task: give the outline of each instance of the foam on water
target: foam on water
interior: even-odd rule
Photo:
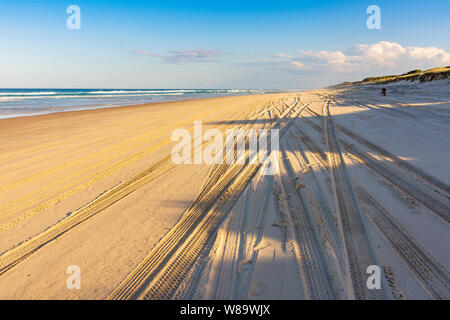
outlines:
[[[110,107],[142,104],[152,102],[171,101],[207,97],[246,94],[259,94],[263,93],[276,92],[276,90],[267,90],[221,89],[0,89],[0,118],[6,118],[67,111]]]

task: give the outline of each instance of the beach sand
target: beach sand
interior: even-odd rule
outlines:
[[[384,99],[373,89],[321,90],[307,92],[223,97],[61,113],[0,120],[0,299],[104,299],[108,298],[189,299],[248,299],[255,298],[288,299],[354,298],[385,299],[449,297],[447,271],[450,261],[445,243],[450,243],[448,216],[449,148],[448,97],[431,91],[405,97],[400,88]],[[172,164],[170,155],[175,143],[170,137],[174,130],[184,128],[192,132],[194,121],[203,121],[203,130],[217,128],[221,130],[249,126],[281,129],[280,172],[274,176],[261,176],[258,166],[238,165]],[[383,288],[375,293],[356,281],[367,277],[364,267],[378,264],[383,270]],[[79,266],[81,273],[81,289],[67,289],[67,267]],[[354,258],[363,266],[356,271],[348,262]],[[421,268],[432,269],[421,276]],[[403,233],[396,238],[397,226]],[[408,249],[416,244],[419,250]]]
[[[0,253],[7,250],[35,235],[39,234],[88,202],[157,161],[169,155],[175,143],[170,140],[174,129],[185,128],[192,132],[194,121],[203,121],[204,130],[215,127],[223,130],[231,125],[227,122],[240,121],[281,95],[256,95],[251,96],[216,98],[82,111],[78,111],[0,120],[1,158],[0,197]],[[204,165],[180,165],[138,190],[115,206],[107,209],[102,214],[90,219],[89,223],[71,231],[77,233],[77,241],[62,245],[61,249],[49,248],[53,260],[43,264],[41,260],[28,272],[24,282],[13,289],[1,285],[1,297],[62,298],[79,294],[65,289],[66,269],[68,265],[84,265],[95,260],[99,269],[91,268],[84,273],[83,278],[89,277],[110,280],[103,291],[112,289],[134,264],[138,263],[148,251],[175,223],[188,205],[197,195],[210,166]],[[63,280],[61,290],[43,293],[39,283],[43,280],[42,275],[51,275],[56,285],[58,277]],[[87,297],[96,297],[96,292],[106,284],[92,286],[93,292]],[[77,258],[66,254],[69,252],[80,254]],[[64,266],[60,273],[56,261]],[[33,293],[31,282],[38,286]]]

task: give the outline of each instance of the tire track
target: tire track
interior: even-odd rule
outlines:
[[[447,270],[424,249],[417,243],[414,239],[385,209],[362,188],[358,188],[358,192],[361,199],[369,205],[367,212],[369,217],[389,244],[413,274],[419,281],[425,290],[435,299],[441,299],[446,300],[450,299],[450,276]]]
[[[426,184],[430,184],[437,188],[446,193],[444,196],[448,198],[450,191],[450,186],[444,182],[420,169],[409,163],[401,159],[397,156],[393,154],[379,146],[356,134],[350,130],[340,125],[335,126],[344,134],[375,152],[376,152],[391,162],[415,175],[419,178],[423,180],[424,186],[431,187]],[[322,133],[322,128],[318,125],[312,121],[306,118],[303,118],[304,121],[318,132]],[[320,119],[323,117],[312,110],[308,108],[308,112]],[[340,141],[342,143],[346,142]]]
[[[355,182],[356,191],[360,200],[364,203],[366,207],[364,211],[379,231],[382,236],[393,249],[407,267],[413,274],[425,290],[435,299],[450,299],[450,279],[449,272],[419,244],[409,232],[401,226],[391,214],[384,208],[360,185]],[[327,162],[325,153],[306,136],[308,142],[307,146],[312,150],[315,157],[328,172],[330,169]]]
[[[320,151],[310,139],[298,125],[294,123],[295,130],[292,133],[295,153],[296,157],[303,163],[302,168],[304,168],[304,185],[309,187],[302,189],[308,195],[307,199],[313,213],[313,217],[318,230],[323,240],[326,245],[326,249],[335,265],[335,270],[340,270],[342,246],[343,242],[338,229],[335,216],[330,209],[329,200],[325,195],[328,190],[332,197],[332,186],[328,185],[322,185],[315,173],[310,167],[315,164],[321,165],[326,170],[328,166],[326,155],[319,156]],[[307,153],[311,154],[310,157]]]
[[[99,164],[89,165],[81,170],[65,176],[55,182],[54,185],[59,185],[63,184],[64,188],[60,186],[57,190],[52,190],[50,186],[46,186],[33,194],[33,196],[28,195],[18,199],[13,202],[8,206],[2,207],[0,211],[0,218],[4,218],[11,215],[20,210],[40,202],[40,204],[27,210],[13,219],[0,225],[0,233],[6,232],[21,223],[40,213],[46,209],[68,198],[72,195],[81,191],[85,190],[90,186],[107,176],[112,174],[136,161],[141,159],[170,142],[170,138],[167,138],[142,150],[104,168],[86,177],[82,175],[75,179],[74,176],[78,175],[82,172],[88,171]],[[100,161],[100,163],[107,162],[108,159]],[[234,115],[241,113],[243,111],[237,111]],[[67,180],[66,186],[62,183]],[[224,123],[224,120],[217,125]]]
[[[326,141],[328,149],[328,160],[331,171],[331,175],[333,183],[333,188],[340,220],[340,226],[346,249],[346,253],[349,265],[348,267],[349,277],[351,279],[352,295],[356,299],[379,299],[386,298],[386,293],[382,290],[369,290],[366,286],[366,271],[368,266],[373,265],[379,265],[376,258],[367,235],[362,217],[363,216],[357,200],[344,163],[329,110],[330,99],[323,104],[324,124]]]
[[[450,223],[450,207],[444,203],[445,199],[439,200],[433,191],[433,193],[422,190],[412,182],[408,181],[402,177],[396,172],[369,154],[361,151],[356,147],[340,139],[339,141],[350,155],[357,160],[371,169],[375,172],[424,205],[447,223]],[[432,183],[433,182],[446,189],[446,184],[441,183],[421,170],[411,165],[396,161],[396,157],[388,152],[380,148],[381,151],[388,155],[394,156],[393,160],[396,164],[417,175],[424,176]],[[337,126],[344,133],[350,133],[350,130]],[[312,127],[320,132],[323,132],[321,128],[315,124]],[[377,146],[369,142],[368,146],[376,147],[372,150],[377,152]],[[356,141],[360,140],[365,143],[365,139],[358,137]],[[318,114],[313,111],[307,110],[316,115]],[[310,124],[310,120],[306,122]]]
[[[68,217],[64,219],[60,222],[41,233],[24,242],[16,247],[9,250],[0,256],[0,275],[4,273],[25,259],[33,253],[50,242],[56,239],[82,222],[88,219],[143,186],[171,170],[175,165],[171,160],[171,156],[169,155],[153,164],[132,177],[124,181],[101,195],[81,208],[75,211]]]
[[[109,299],[167,299],[171,297],[200,254],[206,247],[226,214],[231,208],[253,176],[261,166],[261,164],[249,165],[232,165],[230,169],[216,184],[211,190],[202,197],[197,198],[180,220],[158,244],[153,248],[149,254],[121,284],[110,294]],[[297,98],[291,107],[284,113],[284,117],[288,116],[298,103]],[[272,128],[276,127],[282,122],[280,118]],[[285,125],[280,134],[286,129],[289,125]],[[301,110],[294,113],[298,114]]]
[[[167,299],[171,297],[176,290],[183,279],[198,258],[205,253],[205,249],[213,236],[216,234],[218,227],[224,218],[234,205],[256,173],[260,168],[262,164],[239,165],[240,169],[226,175],[223,179],[230,182],[225,183],[220,187],[216,196],[212,198],[211,209],[202,212],[206,215],[204,220],[199,222],[196,229],[188,239],[182,240],[178,250],[171,256],[169,261],[163,265],[158,275],[154,277],[147,287],[137,291],[137,295],[133,296],[145,299]],[[283,114],[273,127],[279,127],[282,123],[284,118],[288,116],[296,106],[298,102],[296,99],[293,104]],[[281,129],[280,136],[290,125],[285,123],[283,128]],[[139,296],[139,291],[143,292]],[[217,202],[217,198],[221,196]]]
[[[228,218],[220,228],[214,241],[216,250],[220,253],[215,253],[212,270],[208,283],[213,283],[213,285],[209,284],[205,295],[207,299],[238,299],[247,295],[250,287],[255,262],[258,257],[259,250],[255,250],[256,245],[262,240],[263,227],[258,228],[256,232],[246,232],[247,228],[254,226],[263,226],[267,214],[266,209],[270,197],[266,197],[270,190],[271,183],[268,183],[262,176],[256,177],[256,186],[262,184],[262,191],[252,195],[257,197],[255,210],[256,216],[248,217],[246,209],[248,205],[247,197],[240,208],[232,211],[232,216]],[[282,114],[285,109],[272,105],[263,112],[267,117],[267,124],[276,120],[271,110],[275,109],[278,115]],[[248,267],[245,271],[241,270],[242,263],[249,263]],[[243,196],[249,197],[250,190],[246,189]],[[286,108],[286,104],[278,104]],[[202,268],[198,273],[204,273]]]
[[[36,251],[48,243],[54,240],[69,230],[118,201],[137,189],[155,179],[173,168],[170,162],[170,157],[166,157],[152,165],[138,174],[106,192],[85,206],[75,211],[68,217],[63,220],[52,227],[12,249],[0,256],[0,275],[4,273],[22,261]]]
[[[427,126],[422,122],[427,122],[433,125],[438,125],[448,127],[447,115],[443,114],[436,114],[436,110],[424,110],[411,106],[411,104],[407,103],[396,102],[395,99],[390,99],[383,96],[383,100],[379,100],[368,97],[369,93],[364,96],[352,94],[354,96],[345,98],[351,103],[355,103],[356,106],[367,110],[376,110],[378,109],[387,111],[394,115],[403,115],[403,118],[412,120],[425,127]],[[386,103],[390,104],[394,107],[389,107],[377,106],[377,104],[386,104]],[[425,102],[421,101],[421,103],[434,103],[432,102]]]
[[[130,133],[134,133],[132,137],[135,138],[139,136],[144,137],[148,136],[149,131],[143,129],[151,127],[168,128],[175,125],[177,127],[182,126],[186,123],[192,123],[193,120],[179,119],[175,122],[169,120],[170,116],[165,115],[165,112],[160,111],[155,116],[156,118],[152,117],[151,121],[147,120],[142,120],[137,122],[133,121],[133,125],[127,128],[107,136],[107,139],[111,138],[114,142],[114,137],[118,135],[122,137]],[[104,138],[98,139],[95,137],[91,137],[95,131],[84,133],[79,135],[80,139],[90,137],[89,141],[83,142],[77,147],[88,146],[96,146],[91,144],[98,141],[98,144],[104,145],[107,140]],[[225,113],[238,108],[241,110],[244,108],[250,108],[259,105],[268,99],[266,98],[262,98],[251,103],[247,103],[243,106],[238,104],[230,107],[225,110]],[[224,110],[202,110],[196,112],[191,119],[197,119],[216,114],[220,114],[224,112]],[[52,138],[49,142],[44,142],[38,146],[32,143],[31,148],[33,152],[49,146],[58,146],[59,142],[54,142]],[[23,149],[21,146],[21,156],[31,157],[34,153],[27,153],[26,145]],[[11,164],[11,158],[4,158],[2,157],[0,165],[1,167],[5,164]],[[45,157],[35,159],[38,163],[41,160],[49,160]],[[165,124],[162,126],[157,124],[161,124],[161,120]]]
[[[448,199],[450,191],[450,186],[437,178],[410,164],[406,161],[403,160],[379,146],[357,135],[352,131],[341,126],[337,126],[340,130],[342,132],[351,138],[357,141],[361,144],[376,152],[398,166],[408,171],[421,178],[430,184],[443,191],[447,193],[446,196]]]
[[[255,165],[248,165],[233,184],[224,184],[219,188],[217,196],[224,195],[214,207],[208,213],[205,220],[198,224],[191,234],[176,247],[177,252],[170,257],[166,264],[157,269],[161,271],[147,287],[136,293],[142,292],[140,298],[147,299],[169,299],[175,291],[183,278],[188,272],[193,264],[198,258],[212,236],[217,230],[218,226],[226,214],[234,204],[244,188],[256,172],[259,166]],[[237,169],[236,172],[230,172],[231,181],[242,171]],[[218,197],[214,197],[209,204],[213,206]],[[223,180],[230,182],[227,178]],[[221,193],[225,189],[225,194]],[[133,298],[138,295],[132,295]],[[241,169],[242,166],[237,166]]]
[[[417,200],[433,212],[440,218],[447,223],[450,223],[450,208],[445,204],[434,196],[421,190],[416,186],[402,178],[402,177],[392,170],[370,155],[362,152],[354,146],[346,144],[344,146],[351,156],[363,164],[370,168],[375,172]]]
[[[161,137],[163,134],[156,135],[156,133],[174,126],[174,125],[181,126],[191,123],[200,116],[212,116],[218,114],[225,114],[231,110],[221,111],[212,110],[214,111],[200,112],[195,116],[191,117],[187,120],[180,120],[175,123],[168,124],[149,131],[148,130],[143,134],[136,135],[129,139],[113,145],[91,154],[54,166],[49,169],[45,169],[39,172],[23,178],[19,180],[10,182],[6,184],[0,185],[0,192],[4,192],[10,189],[46,176],[59,171],[66,170],[84,162],[91,162],[97,159],[103,159],[105,154],[111,153],[115,151],[131,150],[140,146],[138,143],[144,141],[146,145],[150,140],[149,138],[153,139]],[[134,129],[128,129],[118,133],[118,134],[122,136],[127,132],[132,132]],[[64,154],[65,159],[66,158],[71,155]],[[242,109],[235,113],[237,114],[242,111]],[[35,161],[39,162],[39,158]]]
[[[227,224],[220,228],[219,232],[215,238],[215,242],[219,241],[220,254],[214,260],[214,271],[211,277],[211,281],[215,285],[208,285],[208,289],[206,295],[206,299],[239,299],[245,297],[248,291],[254,266],[258,256],[259,251],[255,249],[256,245],[262,240],[263,227],[267,213],[266,207],[270,198],[266,196],[270,191],[271,183],[267,183],[262,182],[265,177],[261,176],[255,177],[257,186],[263,185],[261,194],[254,194],[258,198],[255,210],[256,215],[250,222],[246,209],[248,205],[249,190],[245,188],[246,197],[243,201],[242,207],[237,210],[233,210],[233,216],[227,219]],[[245,271],[241,269],[243,262],[249,262],[249,269]],[[260,226],[257,231],[251,232],[245,231],[254,226]]]
[[[276,180],[281,187],[283,195],[290,195],[290,197],[280,201],[284,202],[284,208],[287,213],[291,234],[293,241],[304,289],[307,298],[323,300],[336,298],[336,291],[332,284],[329,267],[323,254],[323,250],[313,227],[314,224],[311,218],[311,212],[300,190],[298,192],[292,182],[292,178],[294,175],[293,169],[286,159],[284,159],[280,174],[276,176]],[[292,207],[299,208],[292,211]]]

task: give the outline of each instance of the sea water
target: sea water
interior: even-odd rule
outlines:
[[[170,101],[220,96],[251,94],[258,94],[276,92],[276,90],[264,90],[260,89],[250,90],[224,89],[0,89],[0,118],[8,118],[22,116],[27,116],[57,112],[102,108],[143,104],[153,102]]]

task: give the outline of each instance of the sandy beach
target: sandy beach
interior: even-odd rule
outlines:
[[[388,87],[388,97],[382,97],[377,88],[328,89],[302,92],[213,98],[50,114],[0,120],[0,299],[402,299],[450,299],[449,278],[450,257],[445,243],[450,243],[449,217],[450,100],[447,83],[412,90],[408,85]],[[171,140],[172,131],[183,128],[193,132],[194,121],[202,121],[204,129],[261,128],[280,130],[280,171],[272,177],[259,174],[264,164],[174,164],[170,158],[175,142]],[[374,265],[381,269],[381,290],[369,290],[366,286],[367,268]],[[68,266],[79,266],[81,273],[81,290],[69,290],[66,283]]]

